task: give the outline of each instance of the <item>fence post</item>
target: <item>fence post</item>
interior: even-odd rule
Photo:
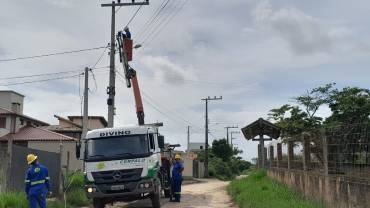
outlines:
[[[303,170],[306,171],[310,169],[310,144],[309,140],[310,142],[308,135],[304,134],[302,135],[303,151]]]
[[[270,147],[269,145],[269,149],[270,161],[270,168],[274,166],[273,164],[274,160],[274,148],[272,144]]]
[[[328,145],[327,138],[325,134],[326,133],[323,133],[322,140],[323,156],[323,160],[324,174],[326,177],[329,173],[328,156]]]
[[[277,143],[277,166],[278,168],[282,165],[280,164],[282,160],[282,145],[281,143]]]
[[[258,155],[257,166],[260,170],[261,168],[262,161],[261,163],[261,161],[262,157],[260,144],[258,144]]]
[[[293,167],[292,163],[294,158],[294,142],[292,141],[288,141],[288,169],[292,169]]]
[[[263,165],[264,163],[263,168],[266,169],[267,169],[268,166],[267,165],[268,160],[267,157],[267,148],[266,147],[262,148],[264,149],[264,157],[263,158],[264,162]]]

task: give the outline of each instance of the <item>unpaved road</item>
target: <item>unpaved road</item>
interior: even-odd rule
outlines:
[[[200,183],[185,185],[182,186],[182,195],[180,203],[172,202],[168,202],[168,198],[162,198],[161,200],[162,208],[236,208],[230,197],[226,194],[226,187],[229,182],[225,182],[214,179],[205,179]],[[113,206],[109,206],[109,208],[151,208],[151,203],[149,199],[146,199],[128,204],[118,203]]]

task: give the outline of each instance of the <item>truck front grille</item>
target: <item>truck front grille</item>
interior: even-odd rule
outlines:
[[[118,170],[106,171],[96,172],[92,172],[92,175],[94,179],[96,184],[100,184],[115,183],[119,182],[136,181],[140,180],[142,171],[144,169],[140,168],[136,168],[138,169],[128,169]]]

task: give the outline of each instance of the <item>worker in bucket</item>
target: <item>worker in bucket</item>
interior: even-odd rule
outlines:
[[[32,208],[37,208],[38,206],[41,208],[46,208],[46,198],[47,194],[51,194],[50,189],[50,179],[48,173],[48,171],[46,167],[38,163],[37,156],[33,154],[29,154],[27,157],[27,162],[30,167],[28,169],[26,173],[26,177],[25,182],[26,183],[25,188],[26,195],[29,202],[29,207]]]
[[[122,39],[127,39],[125,38],[130,39],[131,39],[131,32],[130,32],[128,27],[126,25],[123,31],[119,31],[118,34],[118,35],[122,36]]]
[[[172,177],[171,186],[172,194],[174,198],[174,200],[169,200],[172,202],[180,202],[181,194],[181,187],[183,178],[182,175],[184,168],[183,164],[181,162],[181,156],[178,154],[175,155],[175,160],[174,165],[172,171]]]

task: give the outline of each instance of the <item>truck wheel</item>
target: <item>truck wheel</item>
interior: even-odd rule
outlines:
[[[169,198],[171,193],[171,190],[169,189],[164,189],[164,194],[165,198]]]
[[[95,198],[93,200],[93,208],[104,208],[105,207],[105,203],[104,205],[103,199]]]
[[[160,201],[160,197],[161,189],[159,185],[157,185],[154,192],[152,194],[150,198],[151,198],[152,206],[154,208],[160,208],[161,206]]]

